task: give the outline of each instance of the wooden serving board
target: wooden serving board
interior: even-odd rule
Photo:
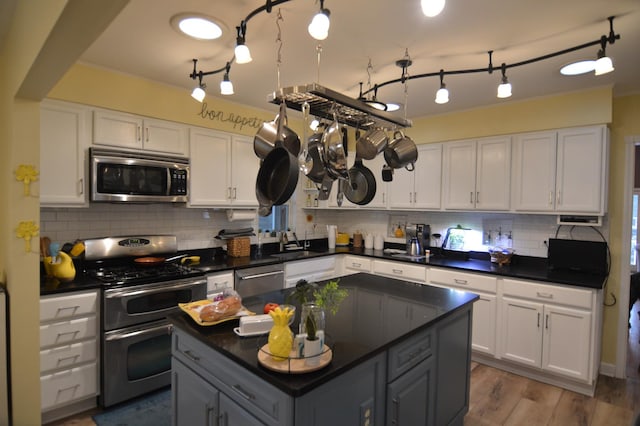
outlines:
[[[320,356],[320,361],[318,365],[307,365],[304,358],[296,358],[296,351],[291,351],[289,358],[281,361],[276,361],[269,352],[268,344],[264,344],[258,352],[258,362],[267,369],[278,372],[292,374],[301,374],[316,371],[325,367],[331,362],[332,356],[332,350],[325,344],[323,347],[323,352]]]

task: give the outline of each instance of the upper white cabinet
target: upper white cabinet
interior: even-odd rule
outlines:
[[[141,149],[184,156],[187,154],[187,126],[167,121],[147,118],[135,115],[105,110],[95,110],[93,118],[93,144],[135,149]]]
[[[393,180],[388,185],[388,206],[392,209],[439,209],[441,205],[442,152],[443,144],[423,144],[418,146],[418,159],[415,165],[415,170],[411,172],[404,168],[394,170]]]
[[[189,206],[224,206],[257,207],[258,203],[255,194],[255,183],[260,163],[253,150],[253,142],[251,138],[200,128],[192,128],[190,134],[190,185]]]
[[[444,144],[443,176],[444,196],[443,208],[448,209],[455,209],[508,210],[510,205],[511,153],[511,136],[487,138],[476,140],[469,140]]]
[[[40,126],[40,175],[39,179],[40,193],[40,202],[42,206],[65,207],[88,207],[87,186],[88,170],[85,162],[86,148],[90,145],[91,123],[91,111],[86,107],[79,105],[56,101],[44,100],[41,105]]]
[[[603,215],[606,211],[606,195],[608,148],[606,126],[595,126],[591,127],[566,129],[550,132],[541,132],[516,136],[514,144],[514,187],[513,194],[515,211],[550,212]]]

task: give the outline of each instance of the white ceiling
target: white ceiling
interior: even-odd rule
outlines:
[[[612,73],[597,77],[591,74],[575,77],[562,77],[558,71],[561,66],[574,60],[596,58],[597,46],[530,65],[509,69],[507,75],[513,86],[513,95],[507,102],[613,84],[615,96],[640,92],[640,0],[448,0],[443,13],[433,19],[421,14],[419,0],[325,0],[325,7],[331,10],[331,26],[328,38],[323,43],[318,67],[317,42],[307,34],[307,25],[319,6],[318,1],[293,0],[275,7],[272,13],[259,13],[247,22],[247,43],[253,55],[252,63],[232,66],[230,75],[236,94],[226,99],[264,109],[275,110],[265,99],[277,88],[277,11],[282,13],[281,83],[283,87],[314,82],[354,98],[358,96],[360,81],[367,87],[367,64],[370,59],[373,66],[371,85],[400,77],[402,71],[394,63],[408,52],[413,62],[408,74],[414,75],[438,71],[488,67],[488,50],[493,50],[493,64],[498,68],[502,62],[514,63],[595,40],[609,33],[608,16],[615,16],[614,29],[622,38],[606,48],[617,69]],[[266,3],[246,0],[131,0],[121,13],[84,54],[80,61],[184,88],[186,97],[195,83],[190,77],[193,57],[199,59],[198,68],[207,71],[222,67],[232,58],[237,26],[252,11]],[[495,96],[501,73],[497,72],[444,77],[452,101],[440,106],[433,102],[440,80],[435,77],[409,80],[406,117],[411,118],[503,103]],[[226,25],[224,36],[216,41],[196,41],[178,33],[169,25],[170,17],[181,12],[200,12],[217,18]],[[404,87],[397,83],[378,89],[379,100],[405,103]],[[209,96],[218,96],[222,73],[204,78]]]

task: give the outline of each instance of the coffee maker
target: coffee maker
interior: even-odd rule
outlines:
[[[423,249],[427,249],[430,245],[430,226],[426,224],[407,224],[405,230],[406,228],[406,247],[407,253],[409,253],[410,247],[410,243],[412,238],[417,238],[420,244]]]

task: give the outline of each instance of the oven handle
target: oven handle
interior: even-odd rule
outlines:
[[[167,291],[168,290],[177,290],[179,289],[196,287],[199,285],[205,285],[207,280],[199,280],[197,281],[193,281],[168,285],[160,285],[150,288],[135,290],[131,290],[131,286],[125,289],[114,291],[109,290],[105,292],[105,298],[109,299],[144,295]]]
[[[271,276],[284,274],[284,271],[279,270],[279,271],[270,272],[254,274],[250,275],[243,276],[239,276],[240,281],[241,280],[246,280],[260,278]]]
[[[133,331],[111,332],[105,336],[105,341],[114,341],[121,340],[142,335],[146,335],[153,334],[157,335],[164,334],[171,334],[173,330],[173,325],[169,323],[165,323],[159,325],[148,328],[141,329],[137,329]]]

